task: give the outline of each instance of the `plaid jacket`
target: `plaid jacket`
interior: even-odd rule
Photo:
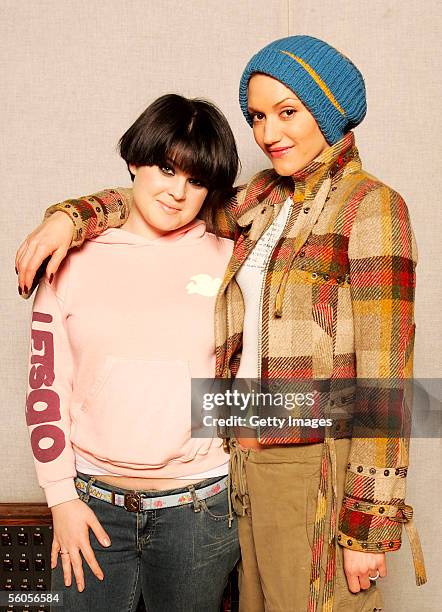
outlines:
[[[260,377],[266,379],[307,379],[329,381],[327,404],[350,417],[356,412],[359,418],[352,428],[352,440],[343,499],[336,538],[342,546],[366,552],[394,551],[400,547],[402,524],[406,524],[413,552],[417,585],[427,581],[419,541],[412,520],[412,508],[405,504],[405,480],[408,468],[409,442],[407,430],[411,400],[408,382],[412,374],[413,341],[415,328],[413,312],[417,251],[406,205],[401,196],[362,169],[353,134],[349,133],[294,177],[280,177],[271,170],[258,173],[237,196],[234,211],[240,231],[216,304],[217,377],[234,376],[241,350],[244,303],[235,275],[263,233],[278,213],[288,196],[292,195],[292,211],[283,234],[268,262],[261,304]],[[314,541],[322,550],[324,501],[327,494],[327,459],[325,455],[318,499]],[[261,443],[306,442],[305,433],[261,431]],[[326,572],[327,582],[324,594],[324,609],[330,609],[334,574],[333,541],[328,541],[330,552]],[[319,586],[319,559],[312,568],[310,610],[316,609]],[[389,416],[402,416],[403,435],[388,435]],[[332,474],[335,460],[333,438],[342,435],[334,430],[323,451],[329,456]],[[366,435],[371,421],[381,431],[380,437]]]
[[[271,170],[260,172],[236,194],[218,219],[221,235],[235,239],[234,251],[219,292],[216,305],[216,377],[232,377],[237,370],[241,351],[244,302],[234,276],[260,237],[276,216],[288,196],[292,195],[292,210],[284,231],[269,261],[263,293],[260,347],[260,376],[266,379],[318,379],[330,382],[327,402],[350,416],[355,413],[369,417],[372,409],[386,418],[392,405],[408,410],[407,379],[411,378],[414,332],[413,310],[417,251],[406,205],[399,194],[363,170],[351,132],[293,177],[281,177]],[[344,497],[337,527],[337,539],[342,546],[366,552],[394,551],[400,547],[402,524],[406,525],[413,552],[417,584],[427,581],[420,546],[412,521],[412,508],[405,504],[405,480],[407,474],[409,441],[406,432],[400,436],[364,437],[355,425],[353,430]],[[131,201],[131,190],[115,189],[55,205],[46,214],[61,210],[70,214],[75,226],[74,245],[80,245],[84,239],[109,227],[121,225],[127,216]],[[328,490],[327,465],[331,468],[333,489],[334,452],[333,431],[326,439],[315,532],[316,543],[323,548],[323,502]],[[261,431],[261,443],[306,442],[294,429],[278,438],[272,431]],[[315,609],[319,586],[319,562],[312,565],[310,609]],[[327,574],[330,596],[334,578],[333,540],[328,542],[330,553]],[[357,382],[369,380],[383,381],[381,389]],[[338,384],[343,379],[347,382],[344,391]]]

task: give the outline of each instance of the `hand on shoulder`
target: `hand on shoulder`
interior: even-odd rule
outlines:
[[[47,279],[51,282],[61,263],[65,257],[71,245],[73,234],[73,225],[70,216],[59,210],[49,217],[27,236],[18,249],[15,260],[15,266],[18,277],[18,291],[22,297],[27,298],[31,295],[41,276],[46,275]],[[47,259],[46,271],[44,269],[44,264]]]

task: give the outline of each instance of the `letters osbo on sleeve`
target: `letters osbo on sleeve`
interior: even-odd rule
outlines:
[[[39,485],[44,488],[49,507],[67,501],[78,498],[74,483],[74,478],[76,474],[74,456],[70,440],[70,408],[72,393],[72,377],[73,371],[71,351],[65,325],[63,311],[63,300],[58,294],[66,280],[66,270],[58,274],[53,287],[45,280],[41,282],[34,301],[31,326],[28,384],[28,391],[26,403],[26,417]]]

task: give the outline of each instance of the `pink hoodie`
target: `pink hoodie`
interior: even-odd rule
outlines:
[[[46,280],[40,284],[34,302],[32,321],[29,380],[26,414],[39,484],[44,488],[48,506],[78,498],[73,479],[76,475],[74,451],[96,466],[125,476],[175,478],[206,471],[223,464],[226,458],[219,438],[191,438],[190,377],[210,377],[215,374],[214,305],[217,291],[232,252],[233,242],[206,233],[204,222],[197,220],[185,227],[153,241],[121,229],[109,229],[68,256],[51,285]]]

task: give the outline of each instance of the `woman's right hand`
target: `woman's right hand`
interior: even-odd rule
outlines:
[[[46,270],[46,275],[49,281],[56,272],[67,253],[71,244],[74,226],[68,215],[61,211],[57,211],[39,225],[34,231],[30,233],[20,246],[16,254],[15,265],[18,276],[19,291],[26,297],[29,295],[36,272],[45,259],[50,257]]]
[[[72,568],[76,579],[78,591],[84,591],[85,585],[82,562],[80,551],[93,572],[98,579],[103,580],[104,575],[97,561],[89,541],[89,526],[99,542],[106,547],[110,546],[110,539],[92,510],[81,499],[75,499],[51,507],[54,532],[51,555],[51,569],[55,568],[57,564],[57,557],[60,551],[70,553],[61,555],[62,566],[64,575],[64,582],[66,586],[70,586],[72,582]]]

